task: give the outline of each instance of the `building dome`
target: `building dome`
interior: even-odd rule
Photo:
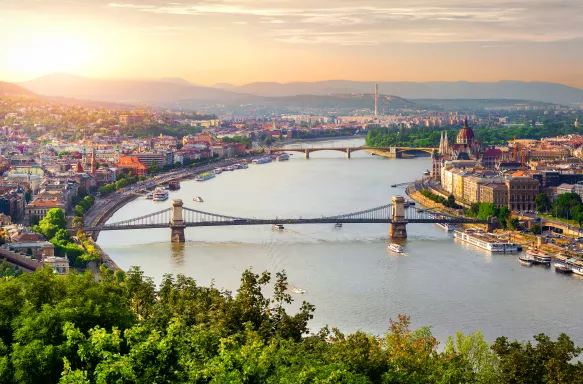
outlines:
[[[457,144],[472,144],[474,140],[474,134],[472,129],[468,126],[467,117],[464,124],[464,125],[457,135]]]

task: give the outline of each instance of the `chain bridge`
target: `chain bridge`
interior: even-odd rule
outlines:
[[[365,150],[371,150],[383,152],[387,157],[402,158],[404,153],[424,152],[431,154],[438,149],[437,148],[425,147],[397,147],[399,146],[383,147],[357,146],[353,147],[299,147],[281,148],[277,147],[268,149],[268,153],[295,152],[303,153],[306,160],[310,158],[310,153],[320,151],[334,151],[346,153],[346,158],[350,159],[353,152]]]
[[[156,228],[171,228],[171,242],[185,242],[184,228],[191,227],[227,226],[268,225],[317,224],[350,224],[376,223],[389,225],[389,236],[395,238],[407,238],[406,225],[410,223],[473,223],[488,224],[488,221],[474,220],[458,216],[452,216],[426,209],[420,209],[412,207],[406,207],[405,199],[401,196],[393,196],[391,204],[384,205],[366,210],[339,215],[304,218],[281,218],[263,219],[233,216],[207,212],[201,210],[184,207],[182,200],[173,200],[172,207],[156,212],[127,220],[96,226],[83,227],[84,231],[96,234],[101,231],[147,229]]]

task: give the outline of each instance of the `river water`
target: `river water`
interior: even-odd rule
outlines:
[[[515,255],[497,255],[454,241],[451,235],[433,224],[408,224],[408,239],[403,242],[406,254],[397,256],[386,251],[388,226],[375,224],[346,224],[338,230],[331,225],[304,225],[288,226],[280,233],[267,226],[201,228],[187,228],[185,245],[169,243],[170,229],[101,232],[98,242],[123,270],[136,265],[158,282],[165,273],[191,275],[201,286],[214,283],[216,287],[236,291],[244,269],[252,268],[254,272],[286,270],[291,285],[306,290],[305,295],[293,294],[297,306],[305,299],[317,307],[311,325],[314,331],[327,324],[349,333],[359,329],[376,334],[384,334],[391,319],[402,313],[411,316],[413,326],[432,325],[434,334],[441,342],[460,329],[467,333],[481,329],[490,342],[502,335],[523,340],[542,332],[555,337],[563,331],[583,346],[583,278],[556,274],[553,269],[520,267]],[[309,217],[353,212],[387,204],[393,195],[404,194],[404,187],[391,188],[390,185],[415,180],[430,166],[429,158],[403,159],[387,159],[360,152],[353,153],[350,161],[340,152],[314,152],[307,161],[298,152],[288,161],[249,166],[249,169],[224,173],[206,182],[187,181],[164,202],[154,202],[141,197],[116,212],[109,222],[114,222],[158,211],[171,206],[171,199],[181,198],[186,207],[240,217],[272,218]],[[306,144],[310,146],[345,146],[362,145],[362,139]],[[192,202],[194,196],[202,196],[204,203]]]

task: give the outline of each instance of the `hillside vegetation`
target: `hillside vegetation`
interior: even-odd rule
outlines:
[[[490,347],[479,333],[467,336],[458,333],[441,348],[429,328],[411,329],[408,317],[400,316],[394,321],[387,321],[388,332],[380,337],[360,332],[346,335],[335,329],[323,329],[316,334],[308,335],[308,323],[315,309],[305,301],[295,315],[285,311],[292,299],[286,291],[286,275],[277,273],[271,298],[262,293],[271,280],[270,274],[243,273],[239,290],[235,293],[197,285],[195,281],[183,276],[165,276],[158,287],[138,269],[113,273],[103,267],[98,277],[90,273],[56,276],[48,269],[0,281],[0,383],[291,383],[583,383],[583,364],[572,361],[581,352],[565,334],[554,341],[542,334],[535,337],[535,343],[523,343],[500,337]]]

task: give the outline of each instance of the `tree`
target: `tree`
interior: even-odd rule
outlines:
[[[34,226],[33,229],[34,231],[42,234],[49,240],[53,238],[59,229],[65,229],[67,225],[67,222],[63,211],[59,208],[53,208],[48,211],[44,219],[41,220],[38,225]]]
[[[514,231],[520,228],[520,222],[518,218],[514,217],[515,218],[509,218],[507,221],[507,226],[510,230]]]
[[[79,216],[75,216],[72,221],[72,225],[76,228],[80,228],[84,226],[84,221],[83,217]]]
[[[506,228],[508,219],[510,218],[511,214],[511,213],[508,207],[506,206],[504,206],[499,209],[498,218],[503,227]]]
[[[541,234],[542,232],[542,227],[539,225],[534,225],[528,230],[532,233],[536,235],[537,234]]]
[[[493,204],[489,203],[480,203],[478,217],[478,219],[483,220],[488,220],[489,217],[494,216],[498,216],[498,211],[497,207]]]

